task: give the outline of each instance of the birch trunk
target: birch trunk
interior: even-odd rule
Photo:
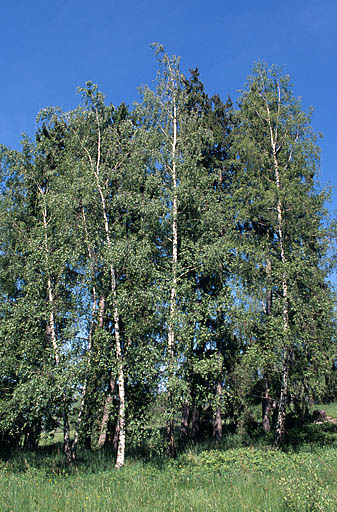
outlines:
[[[173,97],[173,135],[171,152],[172,162],[172,248],[172,282],[170,298],[170,315],[168,335],[169,379],[173,376],[175,344],[175,327],[176,307],[177,285],[178,242],[177,203],[177,176],[176,159],[177,137],[177,111],[175,97]],[[171,393],[168,393],[169,413],[170,418],[167,423],[168,455],[171,457],[176,457],[176,449],[174,431],[174,420],[172,417],[174,408]]]
[[[271,422],[270,418],[272,411],[273,407],[272,404],[272,400],[270,394],[269,382],[268,378],[264,378],[264,388],[262,402],[262,426],[264,431],[266,432],[270,432],[271,428]]]
[[[119,315],[117,306],[115,306],[114,311],[115,332],[116,348],[116,352],[118,368],[118,378],[119,402],[119,412],[118,417],[119,431],[119,435],[117,453],[115,468],[118,469],[124,465],[125,457],[126,432],[125,429],[125,388],[123,364],[122,357],[120,336],[119,323]],[[114,286],[114,293],[115,305],[116,303],[116,289]]]
[[[118,469],[124,465],[125,457],[125,444],[126,440],[125,425],[125,384],[122,354],[119,313],[117,302],[116,277],[114,266],[110,264],[110,283],[113,306],[115,348],[117,364],[117,373],[119,397],[119,408],[118,419],[120,427],[117,455],[115,467]],[[96,166],[88,149],[82,146],[87,155],[93,172],[100,198],[102,210],[106,244],[109,249],[111,249],[111,241],[108,215],[104,193],[100,181],[101,145],[101,133],[97,111],[96,115],[97,129],[97,151]]]
[[[45,192],[39,184],[38,186],[38,190],[40,194],[43,205],[42,213],[43,217],[44,241],[44,246],[47,280],[47,288],[49,311],[49,321],[46,330],[46,338],[51,341],[55,363],[57,367],[60,365],[60,360],[55,323],[55,302],[53,288],[50,273],[49,247],[48,234],[47,209],[45,199],[46,190]],[[64,452],[67,464],[72,464],[75,460],[72,452],[70,440],[70,430],[69,423],[68,404],[63,390],[61,394],[63,424],[64,444]]]
[[[218,381],[217,386],[216,392],[216,396],[218,401],[219,402],[217,406],[216,411],[213,427],[213,438],[218,442],[222,439],[222,435],[223,431],[222,426],[222,419],[220,402],[222,397],[222,385],[220,381]]]
[[[104,405],[102,419],[101,423],[99,441],[98,439],[97,448],[99,449],[103,448],[106,442],[107,434],[107,429],[111,410],[115,385],[115,379],[111,373],[109,381],[109,388],[107,396]],[[100,302],[99,323],[99,327],[103,328],[104,317],[105,305],[104,297],[101,297]]]
[[[264,387],[262,394],[262,427],[265,432],[270,432],[271,426],[271,416],[273,409],[273,401],[270,395],[270,380],[268,376],[269,375],[265,375],[264,382],[263,381]],[[271,260],[269,256],[267,256],[266,267],[267,286],[266,297],[265,312],[267,316],[270,316],[272,312],[272,291],[269,287],[269,282],[271,271]]]
[[[99,439],[97,443],[97,449],[101,449],[105,446],[107,435],[107,428],[109,420],[111,410],[112,406],[115,383],[114,379],[111,376],[109,383],[109,391],[104,404],[103,412],[100,430],[100,434]]]
[[[280,249],[281,260],[283,267],[282,289],[283,301],[283,324],[284,342],[282,352],[281,387],[280,397],[278,407],[278,413],[276,429],[275,444],[276,448],[280,446],[285,430],[286,407],[288,398],[288,380],[289,376],[288,359],[288,345],[287,340],[289,324],[288,301],[288,287],[285,267],[287,262],[285,254],[284,241],[284,218],[282,201],[279,196],[277,203],[277,216],[278,222],[277,231]],[[273,127],[268,103],[266,103],[267,111],[267,120],[269,129],[272,153],[275,180],[278,191],[281,192],[281,184],[280,173],[277,155],[278,151],[278,126]],[[281,103],[280,88],[278,85],[278,114],[280,111]]]

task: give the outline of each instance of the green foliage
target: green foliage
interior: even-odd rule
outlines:
[[[116,472],[111,469],[111,454],[108,450],[101,452],[80,451],[77,467],[67,468],[58,446],[45,448],[31,453],[16,452],[9,460],[0,462],[0,493],[3,498],[2,507],[5,511],[27,512],[33,510],[39,512],[70,509],[76,512],[87,510],[108,510],[121,509],[129,512],[157,510],[186,512],[191,510],[202,511],[212,507],[225,512],[248,510],[256,512],[283,512],[287,510],[300,510],[333,512],[337,497],[335,482],[336,451],[326,448],[320,449],[313,454],[303,452],[288,454],[273,450],[245,448],[240,448],[223,451],[202,451],[198,454],[191,452],[181,456],[174,462],[161,457],[154,457],[146,461],[130,455],[123,470]]]
[[[331,364],[331,343],[333,339],[333,297],[326,283],[329,240],[329,231],[322,221],[325,215],[323,203],[327,196],[324,191],[319,191],[316,182],[319,149],[310,122],[310,113],[303,112],[300,103],[291,90],[290,79],[275,67],[269,68],[263,63],[257,63],[239,100],[238,120],[233,137],[233,152],[235,172],[233,194],[238,204],[237,219],[242,238],[241,257],[243,261],[240,270],[247,296],[245,300],[254,319],[249,334],[250,339],[240,373],[249,368],[242,384],[248,394],[252,394],[258,378],[268,384],[269,392],[278,407],[277,430],[284,432],[285,411],[289,406],[297,409],[297,414],[306,415],[309,400],[321,394],[325,384],[323,376]]]
[[[334,504],[332,497],[329,494],[329,490],[328,486],[318,474],[320,468],[311,462],[306,468],[310,477],[284,477],[280,480],[284,489],[284,500],[287,510],[302,512],[310,512],[323,512],[333,508]]]
[[[196,68],[187,77],[182,73],[179,57],[167,55],[159,43],[153,46],[159,68],[154,90],[144,86],[142,102],[131,109],[106,103],[103,93],[90,81],[80,88],[81,104],[69,113],[53,107],[41,110],[33,142],[24,136],[20,153],[1,146],[0,245],[0,445],[6,448],[36,446],[41,432],[52,431],[63,422],[66,432],[70,418],[76,442],[88,447],[101,443],[116,444],[123,397],[129,447],[161,454],[164,446],[158,426],[170,425],[172,433],[182,414],[181,445],[205,436],[221,440],[223,429],[237,428],[243,433],[260,432],[253,410],[268,398],[270,430],[288,417],[289,422],[308,417],[310,400],[334,399],[336,350],[334,297],[327,280],[332,265],[327,253],[332,235],[323,205],[328,195],[316,184],[319,152],[310,122],[310,112],[305,112],[291,90],[290,79],[277,68],[257,63],[239,100],[237,112],[230,101],[207,95]],[[254,466],[253,455],[239,454],[248,466]],[[230,459],[218,464],[237,467]],[[272,454],[265,457],[272,467]]]

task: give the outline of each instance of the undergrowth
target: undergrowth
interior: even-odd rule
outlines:
[[[337,456],[337,426],[327,423],[320,425],[310,424],[295,428],[288,432],[286,443],[282,452],[271,449],[270,439],[259,437],[258,433],[252,436],[227,435],[220,445],[206,442],[186,447],[175,460],[171,461],[164,456],[152,456],[135,452],[129,453],[125,467],[118,471],[113,469],[115,454],[108,450],[96,452],[80,450],[77,464],[71,468],[65,466],[61,443],[43,447],[32,453],[16,452],[0,462],[0,512],[98,512],[151,512],[204,512],[208,510],[235,512],[284,512],[288,511],[336,512],[337,495],[336,480]]]

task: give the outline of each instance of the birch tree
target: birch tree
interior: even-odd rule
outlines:
[[[144,99],[141,108],[149,130],[157,141],[156,162],[151,173],[161,176],[163,191],[163,210],[159,233],[159,240],[161,251],[160,271],[162,276],[159,285],[162,292],[161,306],[165,328],[161,338],[166,345],[166,355],[165,384],[167,396],[167,421],[166,426],[169,456],[174,457],[176,452],[176,441],[174,435],[174,419],[179,409],[183,409],[182,432],[190,436],[190,427],[196,437],[200,427],[201,408],[209,406],[209,395],[219,402],[216,415],[217,433],[221,432],[220,405],[223,372],[218,363],[223,356],[219,351],[224,324],[215,320],[222,306],[228,311],[225,303],[230,301],[229,289],[224,286],[226,261],[230,251],[223,235],[232,231],[225,215],[224,200],[228,177],[226,163],[227,140],[229,121],[225,114],[226,108],[218,98],[209,99],[205,93],[196,70],[190,82],[181,74],[179,58],[167,56],[160,45],[154,45],[159,65],[155,92],[146,87],[143,91]],[[215,372],[220,380],[214,383]]]
[[[31,377],[31,390],[37,403],[43,403],[48,394],[57,406],[63,419],[64,447],[67,463],[72,462],[68,408],[72,399],[73,381],[67,372],[68,360],[64,346],[71,337],[70,330],[73,311],[71,287],[74,283],[70,269],[72,248],[70,232],[66,229],[63,204],[57,167],[57,161],[60,156],[57,152],[60,133],[56,129],[51,134],[46,129],[37,132],[35,145],[27,139],[23,139],[23,150],[14,163],[16,170],[16,190],[10,210],[7,211],[12,234],[16,239],[17,254],[23,262],[17,278],[20,285],[20,300],[12,304],[12,310],[17,320],[13,326],[18,333],[12,332],[13,341],[19,335],[23,361],[28,359],[25,355],[30,349],[32,354],[36,354],[36,370]],[[40,378],[48,375],[51,381],[43,389],[35,386]],[[49,414],[58,414],[52,405],[46,416],[50,418]],[[26,319],[26,328],[19,319],[21,315]],[[23,327],[24,333],[18,334]]]
[[[306,324],[310,315],[313,316],[318,303],[323,298],[321,284],[325,277],[326,234],[322,221],[324,214],[323,202],[326,195],[317,190],[315,182],[318,166],[318,150],[315,136],[310,125],[310,117],[302,110],[299,102],[292,93],[288,76],[283,76],[277,68],[268,69],[264,64],[257,64],[239,101],[239,125],[236,145],[240,168],[235,195],[244,207],[240,213],[246,215],[243,225],[248,242],[245,246],[252,264],[253,276],[262,276],[262,280],[255,281],[255,287],[260,283],[261,308],[265,311],[266,330],[264,335],[251,350],[252,355],[256,348],[261,358],[257,363],[268,381],[269,367],[277,377],[277,384],[273,391],[277,406],[275,445],[279,446],[284,435],[287,410],[291,402],[292,390],[296,388],[296,381],[299,377],[295,370],[296,364],[308,378],[304,385],[309,395],[310,383],[323,360],[318,355],[322,348],[322,340],[315,329],[309,334]],[[271,392],[267,384],[267,393]]]
[[[117,453],[116,468],[122,467],[125,459],[127,408],[127,394],[135,385],[136,368],[139,372],[139,385],[157,372],[156,351],[151,352],[153,348],[152,339],[154,321],[151,316],[154,306],[151,265],[156,249],[151,223],[154,216],[159,188],[147,172],[146,161],[148,157],[144,147],[147,142],[147,133],[137,129],[124,104],[115,109],[112,105],[105,105],[104,98],[95,85],[90,83],[82,90],[84,104],[75,111],[63,114],[69,133],[69,139],[66,146],[67,165],[72,177],[71,192],[74,199],[73,215],[78,223],[87,287],[88,302],[91,312],[88,325],[87,372],[84,377],[80,413],[87,394],[88,408],[95,407],[89,393],[95,393],[94,388],[86,392],[88,378],[92,384],[97,380],[97,387],[106,386],[106,391],[97,441],[100,447],[105,443],[113,402],[118,404],[115,428]],[[139,356],[143,351],[144,360]],[[138,359],[134,356],[138,350]]]

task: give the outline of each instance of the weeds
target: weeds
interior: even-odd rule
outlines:
[[[336,441],[336,425],[305,425],[301,430],[289,432],[287,451],[274,451],[262,438],[250,446],[237,435],[227,435],[222,444],[216,449],[213,443],[208,442],[192,445],[179,455],[175,461],[170,461],[164,456],[140,457],[138,452],[129,453],[126,466],[118,472],[113,469],[114,453],[109,451],[94,451],[80,450],[77,464],[72,469],[65,466],[61,444],[41,447],[34,453],[18,452],[0,463],[0,512],[115,512],[204,512],[208,510],[235,512],[284,512],[290,510],[294,512],[334,512],[337,500],[336,477],[337,458]]]

